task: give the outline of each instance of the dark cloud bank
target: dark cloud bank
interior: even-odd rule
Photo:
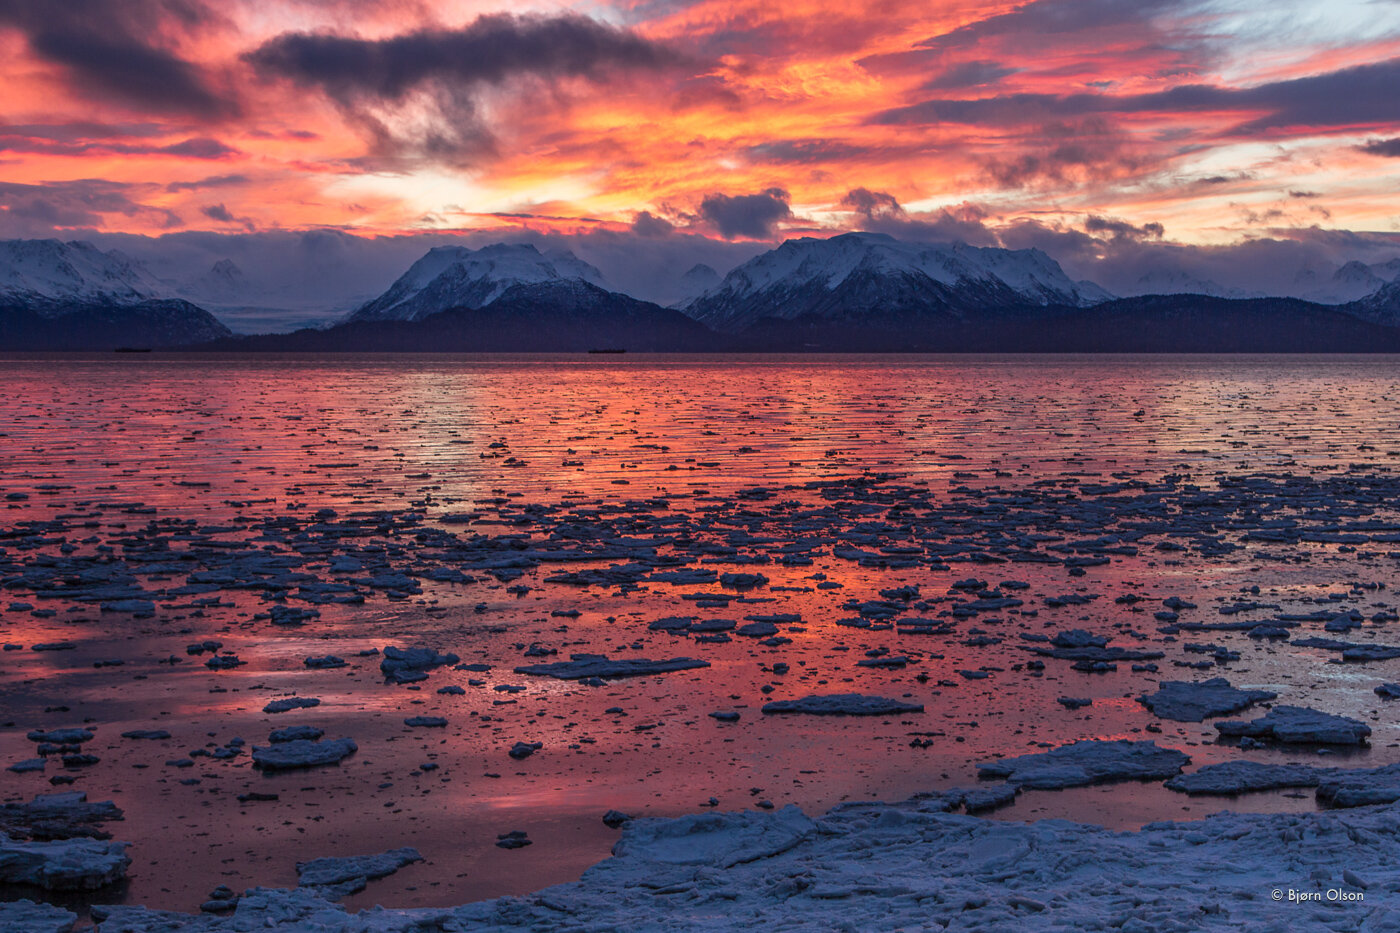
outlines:
[[[380,154],[414,156],[449,162],[472,161],[493,154],[497,143],[482,113],[481,93],[525,79],[549,86],[566,78],[605,82],[626,71],[672,69],[684,62],[675,51],[627,31],[573,13],[553,16],[491,14],[458,29],[425,29],[377,40],[324,33],[289,33],[276,37],[244,56],[260,75],[282,79],[323,93],[370,136]],[[433,110],[431,125],[407,130],[395,126],[385,112],[412,100]]]
[[[156,113],[188,115],[203,119],[217,119],[237,114],[237,102],[219,90],[210,75],[172,50],[172,37],[197,32],[222,21],[215,9],[197,0],[0,0],[0,26],[20,31],[34,55],[64,71],[75,92],[110,99]]]

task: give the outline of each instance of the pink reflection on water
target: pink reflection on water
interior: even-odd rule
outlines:
[[[90,610],[41,619],[19,610],[3,614],[7,642],[76,641],[74,652],[6,654],[0,694],[17,727],[0,733],[0,752],[9,762],[32,754],[25,728],[98,719],[100,764],[78,786],[129,811],[117,835],[137,840],[131,900],[188,909],[213,885],[289,884],[294,860],[419,844],[434,861],[378,883],[362,898],[403,906],[523,892],[569,878],[604,854],[615,836],[598,821],[607,808],[657,816],[695,811],[714,795],[725,809],[794,802],[816,813],[844,799],[889,798],[976,781],[975,763],[1086,738],[1149,738],[1187,750],[1197,764],[1237,757],[1205,725],[1165,723],[1162,736],[1144,734],[1143,678],[1126,669],[1090,677],[1056,664],[1032,678],[1016,636],[1078,626],[1104,632],[1124,623],[1151,633],[1153,622],[1112,603],[1119,592],[1212,599],[1256,582],[1288,596],[1317,592],[1355,572],[1394,583],[1392,568],[1325,564],[1330,549],[1309,567],[1140,554],[1074,579],[1057,566],[870,569],[823,554],[810,568],[763,565],[773,603],[702,609],[677,601],[681,592],[724,592],[719,584],[651,585],[632,593],[544,584],[556,566],[525,574],[523,597],[488,576],[470,585],[427,582],[415,600],[324,607],[316,624],[278,631],[251,617],[267,608],[254,593],[221,592],[219,607],[172,599],[150,620]],[[667,512],[701,513],[756,485],[800,509],[826,505],[808,481],[890,472],[946,496],[961,485],[1015,492],[1051,480],[1070,495],[1080,481],[1186,472],[1204,486],[1230,470],[1388,468],[1397,382],[1391,360],[1163,359],[573,359],[199,359],[12,362],[0,369],[6,399],[0,460],[6,488],[31,495],[9,509],[10,524],[68,514],[90,516],[100,540],[158,519],[194,519],[215,540],[259,547],[239,518],[382,510],[481,516],[453,531],[503,534],[485,500],[573,504],[582,520],[598,508],[670,494]],[[911,583],[936,596],[964,575],[1028,582],[1027,610],[1049,595],[1082,590],[1103,595],[1090,605],[1028,615],[997,612],[968,623],[1004,641],[981,649],[950,639],[839,627],[843,602]],[[303,721],[356,739],[362,751],[335,769],[263,778],[242,759],[173,771],[162,762],[237,735],[260,745],[269,728]],[[1123,826],[1220,808],[1147,785],[1029,795],[998,817],[1065,816]],[[705,657],[709,669],[592,687],[513,674],[533,641],[569,652]],[[1334,672],[1322,657],[1260,651],[1227,672],[1235,683],[1283,685],[1312,706],[1353,709],[1384,669]],[[798,612],[804,621],[780,652],[744,640],[708,645],[646,629],[648,621],[674,613],[739,619],[752,612]],[[761,715],[767,686],[775,697],[847,690],[917,698],[927,709],[920,717],[829,720]],[[437,670],[420,690],[384,685],[371,647],[440,644],[491,671]],[[209,637],[248,664],[215,674],[183,648]],[[323,699],[317,710],[270,717],[260,711],[269,698],[294,692]],[[1392,760],[1397,727],[1378,722],[1367,765]],[[537,845],[505,856],[492,847],[495,833],[527,828]],[[117,734],[166,723],[176,738],[156,746],[132,745]],[[856,668],[868,650],[909,656],[901,672]],[[1255,795],[1231,806],[1309,809],[1311,800]],[[8,797],[37,793],[48,785],[8,773],[0,777]],[[333,652],[351,663],[345,670],[308,671],[302,659]],[[504,754],[515,740],[542,741],[545,749],[521,763]],[[407,730],[404,716],[445,715],[447,730]],[[238,807],[234,794],[274,787],[282,800]],[[1055,702],[1062,695],[1094,697],[1093,707],[1069,713]],[[715,723],[713,710],[739,710],[739,725]],[[959,670],[993,667],[987,680],[962,680]],[[309,565],[328,578],[328,554]],[[841,589],[816,590],[817,572]]]

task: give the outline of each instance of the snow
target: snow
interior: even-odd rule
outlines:
[[[0,241],[0,298],[40,303],[79,301],[115,304],[133,304],[149,299],[170,297],[169,290],[140,264],[116,251],[104,252],[85,241],[60,241],[56,239]]]
[[[1312,290],[1304,295],[1307,299],[1327,304],[1342,304],[1367,297],[1379,291],[1392,276],[1385,275],[1389,270],[1383,265],[1369,266],[1353,259],[1338,268],[1326,285]]]
[[[981,778],[1004,778],[1008,783],[1033,789],[1058,789],[1124,780],[1160,779],[1175,776],[1190,759],[1178,750],[1161,748],[1151,741],[1112,741],[1089,740],[1078,742],[1043,753],[1030,754],[977,765]]]
[[[1400,913],[1386,893],[1400,887],[1400,866],[1392,856],[1400,837],[1400,812],[1385,807],[1302,814],[1217,814],[1200,821],[1152,823],[1133,833],[1058,820],[1018,824],[945,812],[941,795],[897,803],[847,804],[816,820],[791,807],[774,812],[713,813],[670,820],[640,819],[625,821],[613,857],[586,871],[580,880],[520,897],[506,897],[452,908],[372,909],[352,914],[309,889],[248,891],[230,916],[182,915],[123,906],[100,907],[101,933],[228,933],[253,929],[291,933],[411,933],[424,930],[531,931],[538,933],[614,929],[649,931],[946,929],[964,931],[1112,929],[1129,933],[1186,929],[1207,931],[1328,929],[1338,931],[1394,929]],[[1319,901],[1299,900],[1298,893],[1321,893]]]
[[[217,261],[201,275],[179,289],[181,294],[198,304],[226,305],[232,303],[246,303],[256,298],[258,294],[238,265],[227,257]]]
[[[1139,696],[1138,700],[1160,718],[1186,722],[1200,722],[1207,717],[1235,712],[1246,708],[1254,703],[1275,699],[1277,694],[1269,691],[1236,689],[1224,678],[1217,677],[1201,682],[1166,681],[1161,683],[1157,693]]]
[[[718,286],[723,281],[718,272],[708,264],[698,263],[689,269],[681,278],[678,286],[682,291],[685,299],[690,299]]]
[[[871,274],[887,279],[917,281],[933,286],[984,290],[987,285],[1004,286],[1030,304],[1086,305],[1100,302],[1106,294],[1102,289],[1081,290],[1049,256],[1037,249],[1012,250],[990,247],[974,247],[964,243],[925,243],[900,241],[884,234],[852,233],[826,238],[791,239],[731,271],[722,281],[682,308],[700,320],[734,326],[727,318],[735,307],[765,295],[772,304],[766,314],[783,317],[783,298],[813,288],[832,291],[856,274]]]
[[[534,245],[498,243],[475,250],[460,246],[443,246],[432,249],[414,264],[382,295],[351,314],[352,320],[416,320],[453,307],[486,307],[515,285],[573,281],[581,281],[600,287],[607,287],[599,271],[565,250],[541,254]]]
[[[1238,288],[1226,287],[1212,280],[1198,278],[1180,270],[1158,269],[1141,276],[1126,294],[1133,295],[1152,295],[1193,294],[1232,299],[1263,297],[1263,293]]]
[[[924,712],[923,704],[910,703],[885,697],[850,693],[846,694],[813,695],[794,700],[771,702],[763,706],[762,713],[769,714],[858,715],[886,715]]]

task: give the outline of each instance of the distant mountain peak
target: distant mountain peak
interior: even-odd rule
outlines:
[[[883,233],[857,232],[825,238],[794,238],[734,269],[719,284],[682,307],[688,314],[716,329],[737,332],[765,318],[856,318],[895,314],[941,314],[956,317],[984,311],[1052,305],[1087,306],[1108,297],[1102,289],[1082,287],[1070,279],[1055,261],[1038,249],[1011,250],[958,243],[905,242]]]
[[[210,270],[210,274],[227,279],[239,279],[243,278],[243,271],[230,259],[224,258],[215,262]]]
[[[44,239],[0,241],[0,299],[26,304],[41,312],[48,307],[58,311],[66,303],[77,302],[128,305],[166,296],[166,287],[141,264],[117,251],[104,252],[87,241],[66,241],[50,238]]]
[[[1259,294],[1241,289],[1224,286],[1210,279],[1204,279],[1178,269],[1158,269],[1143,275],[1137,281],[1131,292],[1138,295],[1180,295],[1185,294],[1204,295],[1212,297],[1237,299],[1257,297],[1263,297]]]
[[[1378,275],[1372,267],[1360,261],[1354,260],[1345,263],[1336,270],[1327,282],[1304,292],[1304,298],[1325,304],[1344,304],[1362,299],[1377,292],[1386,283],[1386,279]]]
[[[349,320],[420,320],[430,315],[456,307],[481,308],[490,305],[515,286],[570,282],[580,282],[607,289],[601,273],[569,252],[561,250],[542,254],[532,243],[499,243],[476,249],[453,245],[434,247],[416,262],[381,295],[352,313]]]
[[[1400,325],[1400,277],[1395,280],[1384,284],[1373,292],[1345,305],[1343,309],[1363,319],[1391,326]]]
[[[720,279],[718,272],[712,267],[704,263],[695,263],[682,277],[682,281],[707,281],[711,280],[718,282]]]
[[[182,285],[179,293],[194,302],[216,306],[241,305],[254,299],[255,289],[239,266],[232,260],[225,257],[214,262],[211,267],[195,278]]]
[[[203,283],[230,291],[242,291],[248,287],[248,280],[241,268],[230,259],[224,258],[214,263],[201,279]]]
[[[696,263],[677,280],[667,299],[667,303],[674,307],[683,307],[720,285],[722,278],[714,268],[704,263]]]

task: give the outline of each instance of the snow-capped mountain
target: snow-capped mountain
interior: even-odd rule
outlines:
[[[55,239],[0,241],[0,301],[22,305],[37,313],[56,316],[75,303],[115,305],[129,305],[152,299],[169,297],[169,289],[139,263],[116,251],[104,252],[84,241],[65,242]]]
[[[681,296],[679,303],[686,303],[715,288],[721,283],[722,278],[714,268],[704,263],[697,263],[688,270],[680,279],[678,283],[678,289]]]
[[[603,349],[654,351],[702,351],[728,348],[727,342],[685,314],[574,279],[512,285],[498,299],[481,308],[458,306],[414,320],[348,320],[322,330],[305,329],[289,334],[271,334],[225,342],[224,349],[295,351],[480,352],[581,351]]]
[[[252,291],[251,285],[243,271],[238,265],[228,258],[223,258],[214,263],[212,267],[182,288],[181,292],[193,300],[217,304],[222,303],[245,301]]]
[[[334,280],[333,274],[320,269],[307,268],[301,274],[309,281],[328,281],[328,287],[320,292],[308,292],[303,288],[288,287],[288,282],[267,282],[264,268],[255,268],[252,276],[229,257],[219,259],[197,276],[187,278],[176,270],[179,296],[213,312],[239,333],[254,333],[286,331],[302,327],[330,327],[371,298],[380,288],[344,300],[345,281]]]
[[[1393,281],[1384,284],[1374,292],[1359,299],[1341,306],[1339,309],[1362,319],[1388,326],[1400,326],[1400,276]]]
[[[796,318],[841,319],[913,314],[944,315],[956,320],[973,315],[1052,305],[1081,307],[1097,303],[1107,295],[1102,289],[1083,287],[1070,279],[1056,262],[1040,251],[974,247],[963,243],[910,243],[881,234],[851,233],[826,239],[810,238],[791,240],[731,271],[721,283],[680,309],[718,331],[738,332],[763,319],[791,320]]]
[[[208,312],[186,301],[172,298],[168,287],[137,262],[117,251],[103,252],[87,242],[49,239],[0,241],[0,349],[84,350],[109,349],[122,345],[151,347],[193,344],[228,336],[230,331]]]
[[[1212,280],[1199,278],[1181,270],[1159,269],[1141,276],[1129,291],[1132,296],[1153,295],[1204,295],[1212,297],[1238,299],[1265,297],[1262,293],[1224,286]]]
[[[1075,283],[1081,298],[1081,305],[1094,305],[1113,300],[1117,297],[1106,289],[1091,280],[1083,279]]]
[[[1325,304],[1343,304],[1365,298],[1376,293],[1393,277],[1384,275],[1388,270],[1385,265],[1371,266],[1355,260],[1346,263],[1336,270],[1328,282],[1305,293],[1303,298]]]
[[[353,321],[392,320],[416,321],[451,308],[484,308],[516,286],[572,282],[582,282],[601,288],[606,288],[602,275],[597,269],[567,252],[540,253],[534,245],[500,243],[474,250],[458,246],[445,246],[432,249],[420,259],[382,295],[353,312],[348,319]]]

